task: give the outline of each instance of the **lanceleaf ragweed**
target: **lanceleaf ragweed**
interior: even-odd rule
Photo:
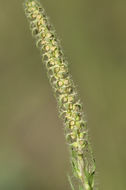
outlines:
[[[45,11],[41,5],[37,0],[26,0],[24,4],[25,13],[30,23],[30,27],[33,35],[36,39],[36,45],[40,50],[42,58],[42,61],[45,65],[47,70],[47,74],[55,95],[59,109],[60,117],[62,117],[64,124],[66,139],[70,150],[72,167],[74,175],[78,180],[79,190],[93,190],[94,188],[95,163],[90,145],[88,136],[87,123],[84,116],[82,105],[77,93],[76,88],[69,72],[68,68],[68,64],[64,56],[58,40],[54,29],[51,25]],[[74,189],[71,179],[70,181],[72,189]]]

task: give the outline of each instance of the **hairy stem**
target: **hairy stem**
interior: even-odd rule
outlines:
[[[37,0],[26,0],[24,4],[25,13],[30,23],[30,27],[33,35],[36,39],[36,44],[40,51],[42,57],[42,61],[46,67],[49,80],[54,92],[57,102],[59,109],[59,116],[63,119],[66,139],[70,150],[71,158],[71,162],[74,175],[78,181],[79,186],[80,190],[93,190],[94,188],[95,161],[94,160],[88,136],[87,124],[83,110],[82,104],[80,100],[75,86],[68,69],[68,64],[65,58],[54,30],[50,23],[48,18],[46,15],[45,11],[41,5]],[[72,187],[73,189],[73,184]]]

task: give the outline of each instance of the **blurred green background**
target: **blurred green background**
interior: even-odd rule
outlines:
[[[0,190],[9,190],[69,190],[70,188],[67,178],[67,172],[70,172],[69,159],[69,155],[64,136],[64,132],[62,123],[58,116],[56,103],[51,89],[49,85],[45,70],[41,62],[39,51],[36,49],[34,41],[31,36],[28,24],[23,11],[22,0],[1,0],[0,3]],[[42,3],[51,19],[51,20],[57,31],[66,56],[70,64],[70,70],[72,74],[79,91],[87,116],[89,127],[90,136],[96,160],[97,169],[96,184],[102,190],[124,190],[126,186],[126,1],[108,0],[104,1],[98,0],[41,0]]]

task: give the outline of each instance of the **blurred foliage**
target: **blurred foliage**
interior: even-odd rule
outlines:
[[[36,49],[34,41],[31,36],[26,18],[24,14],[22,5],[23,1],[9,0],[1,0],[0,5],[0,82],[0,159],[0,189],[7,190],[15,189],[24,190],[38,190],[42,189],[49,190],[53,189],[58,190],[69,190],[70,188],[67,178],[67,171],[69,171],[69,155],[65,141],[62,121],[59,120],[57,112],[56,103],[49,85],[45,70],[41,62],[39,51]],[[67,58],[70,63],[70,70],[77,85],[87,114],[90,131],[91,140],[96,159],[97,171],[96,182],[100,189],[107,190],[125,189],[126,183],[125,176],[126,166],[125,162],[126,158],[125,143],[126,145],[126,121],[125,117],[126,99],[126,90],[125,86],[126,80],[126,24],[125,20],[126,16],[126,2],[122,0],[120,1],[81,0],[76,1],[70,0],[58,1],[60,0],[41,0],[57,31]]]

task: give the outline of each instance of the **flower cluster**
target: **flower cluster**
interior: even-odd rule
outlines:
[[[65,127],[65,135],[71,151],[71,158],[73,170],[76,177],[80,179],[85,189],[86,190],[92,190],[94,185],[93,180],[95,169],[95,165],[90,146],[88,138],[87,123],[84,116],[82,109],[82,105],[78,97],[77,93],[76,88],[70,75],[68,69],[68,64],[64,56],[62,51],[58,40],[53,28],[50,24],[48,17],[46,15],[45,11],[37,0],[27,0],[25,3],[25,11],[26,15],[30,22],[30,27],[33,35],[36,39],[36,44],[40,51],[42,56],[42,60],[46,67],[49,80],[54,92],[59,108],[60,117],[63,119]]]

